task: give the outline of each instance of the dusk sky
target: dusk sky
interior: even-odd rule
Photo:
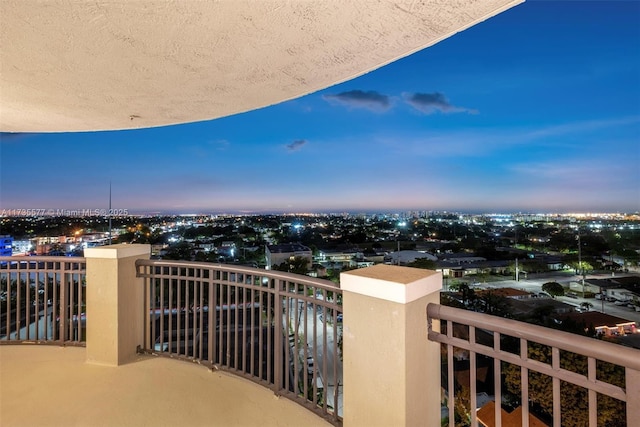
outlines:
[[[109,185],[112,181],[113,207],[136,213],[293,212],[381,212],[405,210],[452,210],[474,212],[631,212],[640,210],[640,1],[529,1],[429,48],[363,76],[304,97],[259,110],[212,121],[142,130],[84,133],[2,135],[0,145],[0,209],[94,209],[108,206]]]

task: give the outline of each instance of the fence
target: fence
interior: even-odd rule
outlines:
[[[62,345],[84,345],[86,334],[86,316],[85,312],[86,298],[85,288],[86,266],[84,258],[53,257],[0,257],[0,344],[7,344],[28,342],[47,343]]]
[[[640,418],[640,351],[586,337],[516,321],[436,304],[428,304],[427,311],[429,326],[429,339],[443,344],[443,387],[447,392],[449,426],[459,425],[468,421],[474,427],[481,417],[498,427],[508,424],[504,418],[521,418],[512,422],[524,426],[542,425],[565,426],[573,425],[606,426],[634,426]],[[477,386],[482,383],[493,384],[494,404],[477,412]],[[509,390],[519,391],[518,402],[509,401]],[[511,414],[502,409],[504,403],[517,407]],[[437,330],[434,320],[440,320],[441,331]],[[543,419],[532,416],[531,407]]]

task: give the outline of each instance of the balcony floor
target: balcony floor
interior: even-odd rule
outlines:
[[[242,378],[220,371],[214,372],[202,366],[163,358],[141,356],[139,361],[119,367],[108,367],[85,364],[85,348],[68,347],[21,345],[9,346],[0,346],[0,425],[5,426],[189,426],[331,426],[327,422],[290,400],[276,397],[272,391]]]

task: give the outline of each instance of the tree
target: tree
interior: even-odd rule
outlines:
[[[564,289],[562,285],[556,282],[547,282],[542,285],[542,290],[547,293],[555,297],[556,296],[560,296],[564,295]]]
[[[285,271],[304,275],[308,272],[309,262],[307,258],[298,256],[295,256],[294,258],[284,262],[279,265],[273,265],[272,270]]]
[[[575,274],[579,275],[580,274],[585,274],[589,271],[591,271],[594,269],[592,265],[588,262],[583,260],[580,262],[570,262],[569,264],[571,268],[575,270]]]
[[[166,255],[162,258],[172,260],[191,260],[192,248],[190,244],[186,242],[182,242],[174,245],[169,248]]]
[[[461,284],[459,287],[459,291],[461,294],[463,303],[467,307],[474,307],[477,299],[477,295],[475,293],[474,289],[470,288],[467,284]]]
[[[419,258],[412,262],[407,264],[408,267],[421,268],[423,269],[434,270],[436,269],[436,262],[431,260],[427,258]]]
[[[481,293],[479,305],[483,312],[487,314],[496,316],[505,317],[512,317],[512,313],[511,306],[509,300],[505,297],[489,290]]]

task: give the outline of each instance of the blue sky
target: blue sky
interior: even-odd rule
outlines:
[[[529,1],[425,50],[353,80],[298,99],[248,113],[212,121],[144,130],[87,133],[3,135],[0,147],[0,209],[102,209],[107,203],[110,180],[113,188],[113,207],[136,212],[309,212],[425,210],[560,212],[628,212],[640,210],[640,1]]]

